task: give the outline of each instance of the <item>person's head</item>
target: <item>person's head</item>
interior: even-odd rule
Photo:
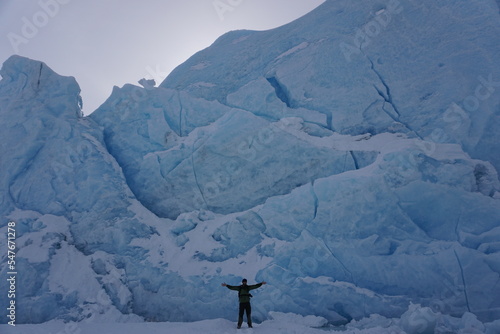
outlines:
[[[247,285],[247,279],[243,279],[242,282],[243,285]]]

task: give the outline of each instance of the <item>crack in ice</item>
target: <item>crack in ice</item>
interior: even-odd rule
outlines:
[[[459,257],[455,249],[454,252],[454,253],[458,263],[460,269],[462,282],[463,282],[464,291],[464,295],[467,308],[468,312],[471,312],[468,296],[467,291],[467,287],[464,272],[463,266]]]

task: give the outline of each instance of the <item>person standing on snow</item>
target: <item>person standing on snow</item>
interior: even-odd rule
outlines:
[[[247,285],[247,280],[243,278],[241,286],[235,286],[227,285],[226,283],[222,283],[222,286],[229,288],[227,289],[238,291],[239,303],[239,315],[237,328],[240,329],[243,321],[243,317],[245,310],[246,312],[248,327],[252,329],[251,310],[250,299],[252,296],[249,291],[260,287],[267,282],[263,282],[253,285]]]

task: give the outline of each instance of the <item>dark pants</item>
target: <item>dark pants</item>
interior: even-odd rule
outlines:
[[[239,310],[238,327],[241,327],[243,320],[244,312],[246,311],[247,320],[248,326],[252,326],[251,313],[251,307],[250,302],[246,302],[244,303],[240,303],[239,306]]]

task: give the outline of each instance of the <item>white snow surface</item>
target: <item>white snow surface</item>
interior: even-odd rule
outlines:
[[[224,319],[215,319],[184,323],[178,322],[156,323],[134,322],[121,323],[86,321],[77,323],[73,322],[51,321],[46,323],[34,325],[20,325],[14,326],[0,325],[3,334],[88,334],[100,333],[115,334],[134,334],[138,333],[151,334],[163,333],[176,334],[191,334],[195,333],[220,334],[245,333],[276,334],[309,334],[332,333],[355,334],[401,334],[444,333],[469,334],[479,333],[494,334],[500,330],[500,321],[483,324],[471,313],[465,313],[460,319],[435,313],[427,308],[423,308],[419,305],[410,305],[408,311],[404,313],[401,319],[390,319],[375,315],[368,318],[353,322],[346,326],[339,327],[328,325],[328,321],[324,318],[312,315],[304,316],[291,313],[270,312],[269,320],[254,325],[250,329],[245,322],[239,330],[234,322]]]
[[[157,87],[142,79],[140,86],[115,87],[109,99],[90,116],[82,117],[78,83],[72,78],[59,76],[44,63],[14,55],[2,65],[0,87],[0,235],[5,236],[14,225],[16,249],[16,328],[5,324],[12,320],[3,298],[10,289],[7,251],[0,253],[1,333],[172,332],[235,333],[236,293],[220,286],[222,282],[238,285],[242,278],[267,284],[253,291],[252,308],[256,333],[314,333],[339,330],[348,333],[500,333],[500,179],[500,13],[497,1],[329,0],[316,10],[290,24],[268,31],[235,31],[220,37],[212,46],[194,55]],[[7,250],[7,237],[1,237],[0,249]]]

